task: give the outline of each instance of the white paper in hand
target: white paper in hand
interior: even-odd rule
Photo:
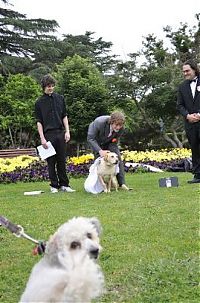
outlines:
[[[56,154],[56,152],[53,146],[49,140],[47,143],[48,148],[46,149],[41,145],[37,147],[38,153],[39,151],[39,156],[40,156],[42,160],[47,159],[47,158]]]

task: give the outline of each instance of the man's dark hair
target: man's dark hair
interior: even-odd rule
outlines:
[[[48,74],[44,76],[43,77],[41,81],[41,85],[43,90],[49,85],[55,85],[56,83],[55,79],[50,75]]]
[[[199,69],[198,65],[194,60],[190,59],[186,61],[182,64],[185,65],[189,65],[195,72],[196,76],[198,76],[200,72],[199,73]]]

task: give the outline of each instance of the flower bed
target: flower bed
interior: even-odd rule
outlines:
[[[0,183],[9,183],[14,182],[21,181],[25,182],[44,181],[48,180],[48,172],[47,168],[46,161],[41,161],[38,157],[24,156],[20,156],[15,158],[9,159],[0,158]],[[122,151],[122,158],[124,162],[139,163],[147,164],[164,170],[173,171],[184,171],[188,169],[186,169],[187,159],[191,157],[191,151],[188,149],[174,149],[170,150],[165,149],[158,151],[148,151],[144,152],[130,151]],[[90,165],[93,163],[94,157],[92,154],[89,154],[78,157],[72,157],[67,160],[67,175],[74,177],[78,177],[87,176],[89,169]],[[125,167],[126,172],[137,171],[137,169],[133,169]],[[140,169],[138,171],[142,171]]]
[[[176,148],[174,149],[164,149],[157,151],[152,150],[143,152],[142,150],[141,152],[135,151],[123,151],[122,154],[122,158],[125,163],[129,162],[132,163],[140,163],[150,165],[156,168],[158,168],[162,170],[171,171],[187,171],[191,170],[191,150],[189,149],[184,148],[180,149],[181,148]],[[133,171],[141,171],[141,167],[133,169],[131,167],[127,168],[125,165],[125,170],[128,171],[132,170]],[[143,171],[148,171],[148,169],[144,169]]]

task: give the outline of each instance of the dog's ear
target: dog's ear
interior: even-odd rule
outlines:
[[[99,237],[102,232],[102,227],[100,221],[95,217],[93,217],[89,219],[90,223],[93,224],[98,234]]]
[[[48,242],[47,243],[46,250],[45,248],[45,253],[52,257],[54,257],[57,253],[59,251],[58,242],[58,236],[56,232],[54,235],[50,236],[50,238]]]
[[[110,152],[111,151],[107,151],[106,155],[104,156],[104,160],[107,161],[108,161],[108,156]]]

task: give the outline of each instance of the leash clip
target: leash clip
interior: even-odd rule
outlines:
[[[37,244],[40,242],[36,240],[35,239],[28,235],[24,232],[24,228],[20,225],[18,225],[19,229],[19,232],[17,233],[13,233],[15,236],[19,238],[22,237],[33,242]]]

